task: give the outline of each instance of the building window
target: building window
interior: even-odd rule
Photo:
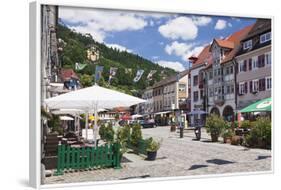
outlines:
[[[252,83],[252,92],[258,92],[259,88],[259,80],[257,79],[258,80],[253,80]]]
[[[245,94],[245,83],[243,82],[241,83],[239,83],[239,94],[241,95]]]
[[[209,97],[212,97],[213,95],[213,89],[211,88],[209,88]]]
[[[209,79],[210,81],[213,77],[213,71],[210,71],[209,74]]]
[[[231,93],[230,86],[227,86],[227,92],[225,93],[230,94]]]
[[[257,56],[253,57],[252,58],[252,70],[254,70],[258,68],[258,60]]]
[[[194,102],[197,102],[199,97],[198,96],[198,91],[194,91],[193,93],[194,97]]]
[[[198,75],[197,75],[193,77],[193,86],[197,86],[198,84]]]
[[[233,66],[230,66],[230,74],[233,74]]]
[[[231,93],[234,93],[234,85],[232,85],[231,88]]]
[[[243,60],[239,62],[239,72],[245,72],[247,69],[247,60]]]
[[[271,40],[271,32],[267,32],[269,33],[262,34],[260,37],[260,43],[264,43]]]
[[[249,40],[243,43],[243,48],[244,50],[252,48],[252,40]]]
[[[271,52],[269,52],[265,54],[265,64],[267,65],[271,65]]]
[[[226,75],[230,74],[229,73],[229,67],[226,67]]]
[[[181,92],[185,92],[186,90],[186,85],[184,84],[179,84],[179,91]]]
[[[214,93],[214,95],[217,95],[218,94],[218,90],[219,89],[215,88]]]
[[[202,100],[204,98],[204,94],[203,90],[200,90],[200,99]]]
[[[271,77],[267,77],[266,80],[266,90],[271,90],[272,82],[271,81]]]

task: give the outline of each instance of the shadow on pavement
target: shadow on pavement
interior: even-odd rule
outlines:
[[[123,178],[120,178],[120,180],[134,179],[139,178],[146,178],[151,176],[149,175],[144,175],[140,176],[136,176]]]
[[[256,160],[260,160],[270,158],[272,156],[258,156]]]
[[[236,163],[231,161],[219,159],[211,159],[213,160],[208,160],[205,162],[219,165],[230,164]]]
[[[196,169],[208,167],[208,165],[193,165],[187,170],[195,170]]]

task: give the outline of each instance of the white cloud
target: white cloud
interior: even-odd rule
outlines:
[[[226,28],[227,24],[227,22],[225,20],[219,19],[216,24],[215,27],[216,30],[221,30],[225,28]]]
[[[211,22],[212,21],[211,17],[203,16],[201,16],[197,17],[199,16],[196,16],[192,17],[192,19],[195,25],[196,24],[198,26],[205,26]]]
[[[105,45],[111,48],[116,49],[120,51],[126,51],[130,53],[133,52],[133,51],[121,45],[117,44],[107,44]]]
[[[156,63],[159,64],[161,66],[167,68],[165,67],[170,68],[176,70],[174,71],[178,71],[180,72],[186,69],[184,67],[182,64],[183,63],[177,62],[167,61],[161,60]]]
[[[195,44],[194,43],[188,44],[184,43],[180,43],[177,41],[175,41],[170,44],[171,45],[167,45],[166,44],[165,51],[168,55],[174,55],[179,56],[181,57],[183,61],[187,61],[190,56],[194,55],[196,56],[203,50],[204,46],[195,46]]]
[[[229,21],[228,26],[228,27],[232,27],[232,25]]]
[[[240,22],[242,20],[238,17],[231,17],[231,19],[235,21]]]
[[[147,26],[148,22],[144,18],[143,16],[139,16],[136,14],[131,12],[117,11],[109,10],[111,11],[93,9],[89,9],[66,7],[60,7],[59,12],[59,17],[68,23],[73,23],[69,25],[69,26],[79,32],[84,33],[90,33],[94,39],[102,43],[108,32],[132,31],[136,30],[140,30]]]
[[[175,40],[176,39],[191,40],[196,38],[197,37],[198,29],[196,25],[194,23],[191,18],[185,17],[178,17],[174,19],[169,21],[165,24],[160,26],[158,29],[161,35],[167,38],[173,39]]]

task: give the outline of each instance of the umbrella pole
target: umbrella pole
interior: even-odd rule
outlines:
[[[77,119],[77,125],[78,137],[78,141],[80,141],[80,119],[78,114]]]
[[[94,144],[96,148],[97,144],[97,136],[98,130],[97,121],[98,117],[97,112],[97,104],[95,107],[95,111],[94,116],[95,114],[94,121],[94,130],[93,128],[94,132],[93,130],[94,134]]]
[[[74,119],[74,131],[76,134],[77,130],[77,118],[75,114]]]
[[[86,135],[86,142],[88,139],[88,119],[89,115],[87,111],[86,113],[85,123]]]

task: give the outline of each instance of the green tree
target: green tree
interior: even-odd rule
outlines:
[[[138,124],[137,124],[132,127],[131,140],[131,144],[136,147],[137,147],[140,140],[142,140],[142,135],[141,126]]]
[[[83,74],[82,76],[81,74],[80,81],[83,87],[88,87],[93,85],[92,78],[92,76],[85,74]]]
[[[218,141],[218,137],[221,135],[225,128],[227,128],[227,124],[222,117],[221,117],[216,114],[212,114],[208,116],[206,120],[206,129],[209,134],[210,132],[211,138],[212,136],[212,141],[214,142]]]

